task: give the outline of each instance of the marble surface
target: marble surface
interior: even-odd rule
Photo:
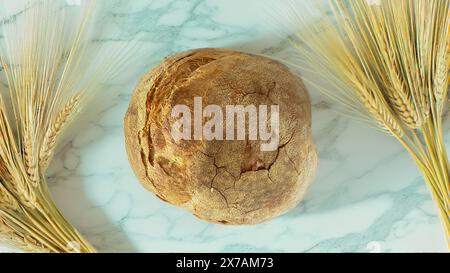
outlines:
[[[199,220],[187,212],[162,202],[139,185],[129,165],[125,152],[122,121],[133,89],[145,69],[135,68],[129,80],[112,85],[108,100],[102,100],[99,109],[76,124],[76,129],[71,131],[68,142],[62,146],[49,171],[49,184],[57,203],[69,220],[102,252],[405,252],[444,252],[446,248],[437,213],[421,177],[407,153],[389,136],[336,114],[314,89],[310,89],[313,99],[313,131],[320,158],[317,178],[302,204],[287,214],[275,220],[255,226],[233,227],[210,224]],[[171,53],[197,47],[227,47],[243,51],[277,55],[287,47],[285,39],[279,32],[275,22],[285,19],[281,13],[269,12],[280,5],[280,0],[226,0],[113,0],[103,7],[101,20],[121,34],[120,39],[127,41],[138,35],[151,54],[144,65],[149,68]],[[0,245],[0,251],[10,251]],[[446,142],[450,144],[449,133]]]

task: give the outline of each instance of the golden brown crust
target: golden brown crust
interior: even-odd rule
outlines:
[[[272,218],[282,214],[298,204],[312,181],[317,166],[317,157],[311,134],[311,107],[309,97],[302,82],[283,65],[270,59],[224,49],[200,49],[186,52],[169,57],[146,75],[136,89],[125,118],[125,139],[130,163],[138,178],[145,187],[167,202],[187,209],[200,218],[214,222],[228,224],[255,224]],[[174,141],[171,135],[171,108],[178,104],[188,105],[193,110],[193,97],[202,97],[204,105],[216,104],[224,108],[228,105],[280,105],[280,147],[274,152],[260,152],[261,141]]]

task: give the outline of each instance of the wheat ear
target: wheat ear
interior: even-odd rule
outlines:
[[[436,71],[434,82],[434,94],[436,102],[439,115],[440,113],[441,115],[444,108],[444,103],[446,100],[448,89],[449,63],[448,60],[447,48],[442,48],[439,53],[437,58]]]
[[[31,182],[33,186],[36,186],[38,182],[38,171],[36,159],[34,156],[34,147],[32,139],[34,139],[28,134],[30,133],[25,133],[24,139],[23,144],[24,142],[24,164],[25,162],[26,171]]]
[[[407,126],[412,129],[416,129],[420,127],[423,123],[423,118],[419,115],[411,95],[404,83],[402,82],[396,59],[395,52],[388,47],[386,49],[381,51],[387,53],[387,69],[390,82],[393,85],[385,91],[389,100],[396,113],[397,113],[402,122]]]
[[[387,132],[395,136],[401,137],[404,135],[404,131],[398,121],[387,106],[387,104],[384,98],[377,98],[377,96],[372,94],[365,88],[361,86],[361,91],[358,92],[360,98],[363,103],[368,110],[372,115],[382,129],[383,127]]]
[[[39,165],[42,170],[46,170],[53,155],[57,143],[57,139],[60,134],[72,115],[79,104],[81,98],[81,94],[79,93],[69,99],[65,106],[62,108],[56,116],[54,121],[50,125],[45,135],[44,139],[43,144],[40,151]]]

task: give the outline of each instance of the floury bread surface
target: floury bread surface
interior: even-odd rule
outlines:
[[[125,118],[125,135],[127,151],[132,168],[143,185],[164,201],[188,210],[201,219],[222,224],[256,224],[283,214],[300,202],[314,177],[317,163],[317,157],[311,134],[311,106],[309,96],[302,82],[283,65],[271,59],[224,49],[200,49],[177,54],[166,59],[144,77],[135,91]],[[173,124],[179,119],[171,114],[176,105],[185,105],[193,110],[195,98],[201,98],[203,106],[216,105],[224,109],[229,105],[279,106],[279,142],[273,151],[262,151],[261,145],[269,141],[259,140],[245,140],[176,140],[173,136]],[[203,123],[209,119],[203,116]]]

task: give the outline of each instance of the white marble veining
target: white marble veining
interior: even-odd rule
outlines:
[[[437,213],[421,177],[409,156],[396,141],[382,133],[338,115],[310,88],[314,103],[313,116],[313,131],[320,158],[317,178],[302,204],[287,214],[275,220],[255,226],[233,227],[211,224],[201,221],[185,211],[162,202],[140,186],[128,163],[124,146],[123,119],[133,89],[145,69],[134,69],[135,73],[128,81],[113,86],[108,100],[100,100],[101,111],[97,111],[77,123],[51,166],[49,182],[56,202],[70,221],[102,252],[360,252],[447,251]],[[170,53],[197,47],[226,47],[249,52],[276,54],[287,46],[282,37],[276,35],[273,16],[269,11],[279,0],[269,0],[269,6],[261,0],[113,0],[104,5],[101,19],[115,31],[120,31],[120,39],[127,41],[138,35],[152,54],[146,61],[148,69]],[[446,142],[450,145],[450,133]],[[0,252],[7,249],[0,247]]]

